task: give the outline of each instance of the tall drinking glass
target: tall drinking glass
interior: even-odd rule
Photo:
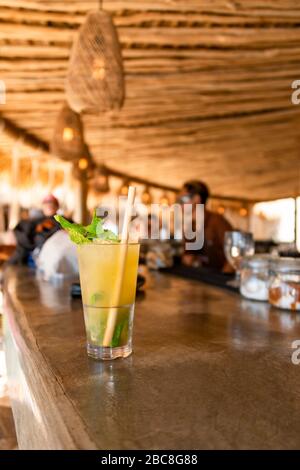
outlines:
[[[234,281],[230,284],[235,287],[239,287],[240,283],[241,265],[242,261],[245,256],[250,256],[254,255],[255,251],[255,246],[252,234],[247,232],[239,231],[230,231],[225,233],[224,246],[225,255],[227,260],[234,269],[236,273],[236,277]]]
[[[139,243],[119,243],[97,242],[78,246],[78,253],[80,277],[87,341],[87,352],[89,356],[95,359],[109,360],[129,356],[132,351],[132,336],[139,253]]]

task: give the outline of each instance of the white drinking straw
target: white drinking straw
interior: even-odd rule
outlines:
[[[119,274],[117,278],[112,304],[113,306],[109,313],[108,319],[103,341],[103,347],[109,347],[112,341],[115,329],[117,319],[118,309],[121,293],[126,264],[127,253],[128,247],[129,229],[129,225],[131,220],[136,192],[136,188],[130,185],[128,192],[128,196],[122,230],[120,251],[119,268],[120,269]]]

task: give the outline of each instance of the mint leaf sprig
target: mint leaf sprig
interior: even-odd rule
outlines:
[[[103,227],[104,223],[104,219],[96,216],[96,211],[94,211],[93,218],[91,224],[84,226],[80,224],[72,223],[65,219],[62,215],[54,215],[55,220],[60,224],[62,228],[68,232],[70,237],[71,241],[78,245],[88,243],[92,243],[94,239],[98,239],[111,242],[118,243],[120,242],[119,238],[111,231]]]

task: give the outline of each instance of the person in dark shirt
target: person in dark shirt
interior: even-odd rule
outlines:
[[[208,210],[206,206],[210,194],[209,189],[205,183],[196,180],[192,180],[185,183],[178,196],[178,200],[182,205],[187,204],[192,204],[195,208],[197,204],[204,204],[204,245],[202,249],[198,250],[185,251],[182,257],[182,263],[187,266],[201,266],[211,268],[220,271],[229,271],[230,269],[226,260],[224,252],[224,238],[225,232],[233,230],[231,224],[221,215]],[[193,225],[196,222],[193,214],[192,219]]]
[[[61,229],[60,225],[55,221],[54,216],[57,212],[59,208],[59,201],[52,195],[47,195],[42,202],[43,215],[37,218],[25,220],[21,220],[15,228],[14,233],[17,241],[16,250],[9,260],[9,264],[27,264],[31,253],[36,249],[40,250],[47,239],[59,230]]]

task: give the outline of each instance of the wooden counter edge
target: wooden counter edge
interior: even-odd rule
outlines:
[[[81,417],[65,393],[60,381],[42,353],[27,320],[26,313],[18,297],[14,268],[8,268],[5,273],[4,288],[5,351],[8,377],[8,385],[12,406],[19,448],[25,450],[36,449],[49,450],[97,449],[96,445],[89,434]]]

